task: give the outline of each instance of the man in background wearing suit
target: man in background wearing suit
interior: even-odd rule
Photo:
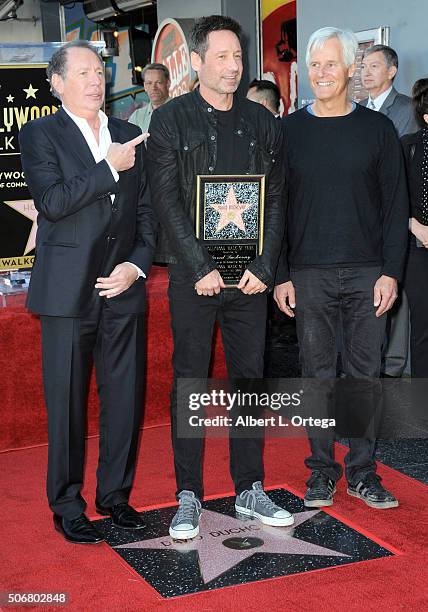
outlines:
[[[384,114],[389,117],[394,124],[399,137],[418,130],[414,114],[411,98],[398,92],[392,85],[398,69],[398,56],[394,49],[385,45],[374,45],[365,50],[362,62],[361,77],[363,85],[369,93],[369,97],[361,101],[362,105]],[[407,298],[402,289],[399,293],[399,298],[389,314],[387,342],[384,348],[383,365],[383,373],[389,376],[400,377],[405,373],[411,372],[408,363],[409,331],[409,308]]]
[[[398,92],[393,85],[393,82],[398,70],[398,56],[394,49],[385,45],[374,45],[365,50],[362,62],[361,77],[364,88],[369,92],[369,97],[361,101],[362,105],[383,113],[391,119],[400,137],[405,134],[417,131],[418,127],[415,120],[411,98]]]
[[[27,123],[20,132],[22,163],[28,185],[39,214],[35,261],[28,296],[28,308],[41,316],[43,379],[48,418],[49,455],[48,460],[47,493],[56,529],[70,542],[93,544],[104,540],[84,514],[86,504],[81,494],[84,468],[86,405],[92,358],[95,362],[100,403],[100,432],[96,500],[97,512],[112,517],[114,525],[126,529],[141,529],[144,525],[140,516],[128,503],[134,475],[142,398],[143,338],[145,299],[145,278],[150,268],[154,245],[153,224],[144,164],[143,136],[137,127],[116,119],[108,119],[102,111],[105,89],[104,66],[95,49],[88,42],[78,41],[64,45],[54,53],[46,71],[53,91],[63,104],[56,114]]]

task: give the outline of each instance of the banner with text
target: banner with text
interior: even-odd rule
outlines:
[[[0,65],[0,106],[1,110],[0,121],[0,271],[31,267],[34,259],[35,239],[37,227],[37,212],[27,186],[21,164],[18,136],[21,128],[28,121],[55,113],[58,108],[58,101],[52,96],[46,76],[46,64],[35,64],[33,65]]]

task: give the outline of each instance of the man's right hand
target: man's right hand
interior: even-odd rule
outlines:
[[[288,281],[288,282],[277,285],[274,290],[274,298],[278,306],[278,308],[288,316],[293,318],[295,315],[292,309],[295,308],[296,302],[295,294],[295,290],[292,281]]]
[[[195,289],[198,295],[211,296],[220,293],[221,289],[225,288],[224,282],[218,270],[213,270],[205,276],[198,281],[195,285]]]
[[[125,143],[112,143],[109,148],[107,154],[106,159],[113,167],[118,172],[124,171],[133,167],[135,162],[135,147],[147,139],[149,135],[148,133],[144,133]]]

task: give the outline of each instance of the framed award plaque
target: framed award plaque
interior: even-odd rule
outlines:
[[[204,245],[212,257],[221,276],[226,286],[237,286],[246,268],[263,250],[264,203],[265,175],[197,175],[196,227],[196,236]]]

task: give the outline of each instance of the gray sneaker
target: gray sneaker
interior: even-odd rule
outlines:
[[[271,500],[263,489],[261,482],[257,481],[252,484],[252,489],[243,491],[236,497],[235,510],[239,513],[259,519],[263,523],[272,526],[291,526],[294,522],[294,517],[286,510],[278,506]]]
[[[169,533],[172,538],[178,540],[185,540],[195,538],[199,533],[199,520],[201,513],[201,503],[192,491],[184,490],[178,494],[179,504],[178,510],[173,518],[169,529]]]

